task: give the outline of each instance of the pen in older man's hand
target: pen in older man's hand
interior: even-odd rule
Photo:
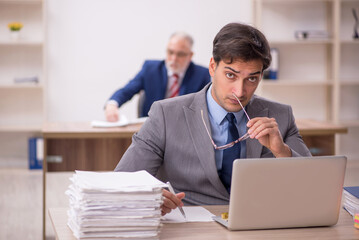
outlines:
[[[165,183],[167,184],[168,188],[169,189],[171,193],[175,195],[174,189],[173,188],[171,184],[170,183],[170,182]],[[179,209],[181,213],[185,219],[186,221],[186,216],[184,211],[182,207],[180,206],[178,206]]]

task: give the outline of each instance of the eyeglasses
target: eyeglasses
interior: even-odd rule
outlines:
[[[214,142],[211,136],[207,126],[205,122],[203,114],[203,110],[201,110],[201,114],[202,120],[206,129],[207,132],[212,144],[216,150],[222,150],[227,149],[234,146],[237,143],[241,141],[243,141],[249,138],[250,136],[251,135],[247,132],[242,136],[236,140],[230,143],[226,144],[222,146],[217,146]],[[247,113],[242,105],[240,101],[234,93],[232,93],[233,95],[241,106],[248,120],[250,120],[250,119]]]
[[[174,55],[175,55],[179,58],[183,58],[188,56],[190,53],[186,52],[181,52],[183,51],[176,52],[172,50],[167,49],[167,53],[169,56]]]

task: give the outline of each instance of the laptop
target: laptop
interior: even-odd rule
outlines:
[[[216,215],[213,219],[231,230],[243,230],[262,229],[306,227],[323,226],[331,226],[337,223],[341,206],[341,198],[343,187],[346,165],[347,160],[345,156],[322,156],[318,157],[269,158],[253,159],[238,159],[234,161],[233,166],[231,190],[228,217],[227,221]]]

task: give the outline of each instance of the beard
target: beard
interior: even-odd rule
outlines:
[[[174,62],[175,61],[171,61],[165,60],[167,69],[174,73],[178,73],[176,74],[182,73],[186,70],[189,64],[190,63],[183,65],[185,66],[180,66],[179,64]]]

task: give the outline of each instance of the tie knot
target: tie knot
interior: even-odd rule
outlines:
[[[227,113],[226,117],[225,117],[228,121],[230,123],[235,123],[235,117],[233,113]]]
[[[171,76],[175,79],[178,79],[179,77],[179,75],[175,73],[176,74],[174,74]]]

